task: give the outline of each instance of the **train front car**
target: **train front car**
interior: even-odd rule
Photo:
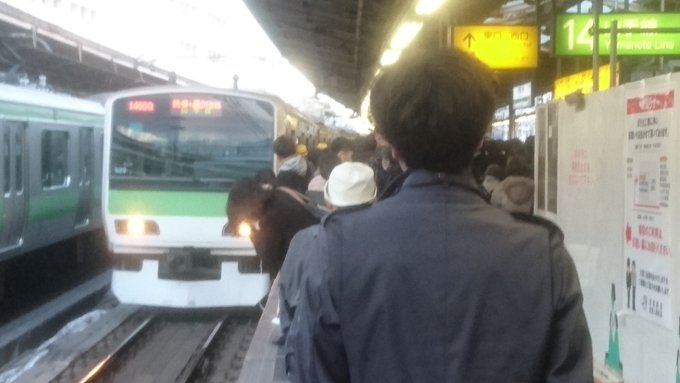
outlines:
[[[227,222],[225,208],[231,184],[238,178],[252,176],[259,170],[273,167],[272,144],[277,123],[278,106],[274,99],[247,93],[198,88],[194,89],[173,87],[129,91],[112,96],[107,103],[106,110],[103,211],[107,236],[116,267],[113,272],[112,289],[117,298],[124,303],[170,307],[219,307],[254,306],[267,294],[270,283],[268,273],[263,273],[250,239],[231,236],[226,229]]]

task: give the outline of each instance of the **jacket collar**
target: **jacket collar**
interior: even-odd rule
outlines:
[[[410,170],[404,182],[402,187],[416,187],[436,184],[449,185],[457,185],[469,188],[479,189],[479,185],[475,182],[470,169],[466,169],[458,173],[453,174],[449,173],[437,172],[421,169]]]
[[[439,173],[421,169],[410,170],[402,185],[402,189],[408,189],[422,187],[426,187],[438,185],[448,188],[450,187],[468,192],[480,198],[485,202],[489,202],[489,197],[475,180],[469,168],[455,174],[445,173]]]

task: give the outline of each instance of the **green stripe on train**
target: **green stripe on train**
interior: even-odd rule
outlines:
[[[29,205],[29,221],[32,222],[41,221],[69,214],[74,214],[75,212],[78,201],[78,194],[76,191],[65,190],[61,191],[51,191],[35,197],[31,197]]]
[[[11,119],[21,121],[27,121],[25,120],[57,123],[69,125],[102,127],[104,123],[104,119],[103,115],[64,110],[57,108],[30,105],[0,101],[0,118]]]
[[[216,217],[226,217],[225,209],[228,193],[224,192],[195,192],[119,190],[111,189],[109,193],[108,211],[112,214],[137,215],[189,216]]]

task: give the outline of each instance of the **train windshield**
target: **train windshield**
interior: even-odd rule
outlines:
[[[206,190],[224,191],[238,178],[252,176],[262,168],[272,169],[275,114],[273,105],[269,102],[242,97],[214,94],[179,93],[139,96],[118,99],[113,103],[111,124],[110,188],[152,188],[156,190]]]

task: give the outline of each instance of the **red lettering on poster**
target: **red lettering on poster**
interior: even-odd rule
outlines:
[[[657,227],[650,226],[644,225],[639,225],[638,227],[638,231],[641,236],[646,237],[650,237],[658,239],[663,239],[662,236],[662,232],[661,228]]]
[[[662,110],[674,107],[674,91],[670,91],[667,93],[644,95],[646,96],[632,98],[627,100],[627,115],[631,115],[639,113]]]

